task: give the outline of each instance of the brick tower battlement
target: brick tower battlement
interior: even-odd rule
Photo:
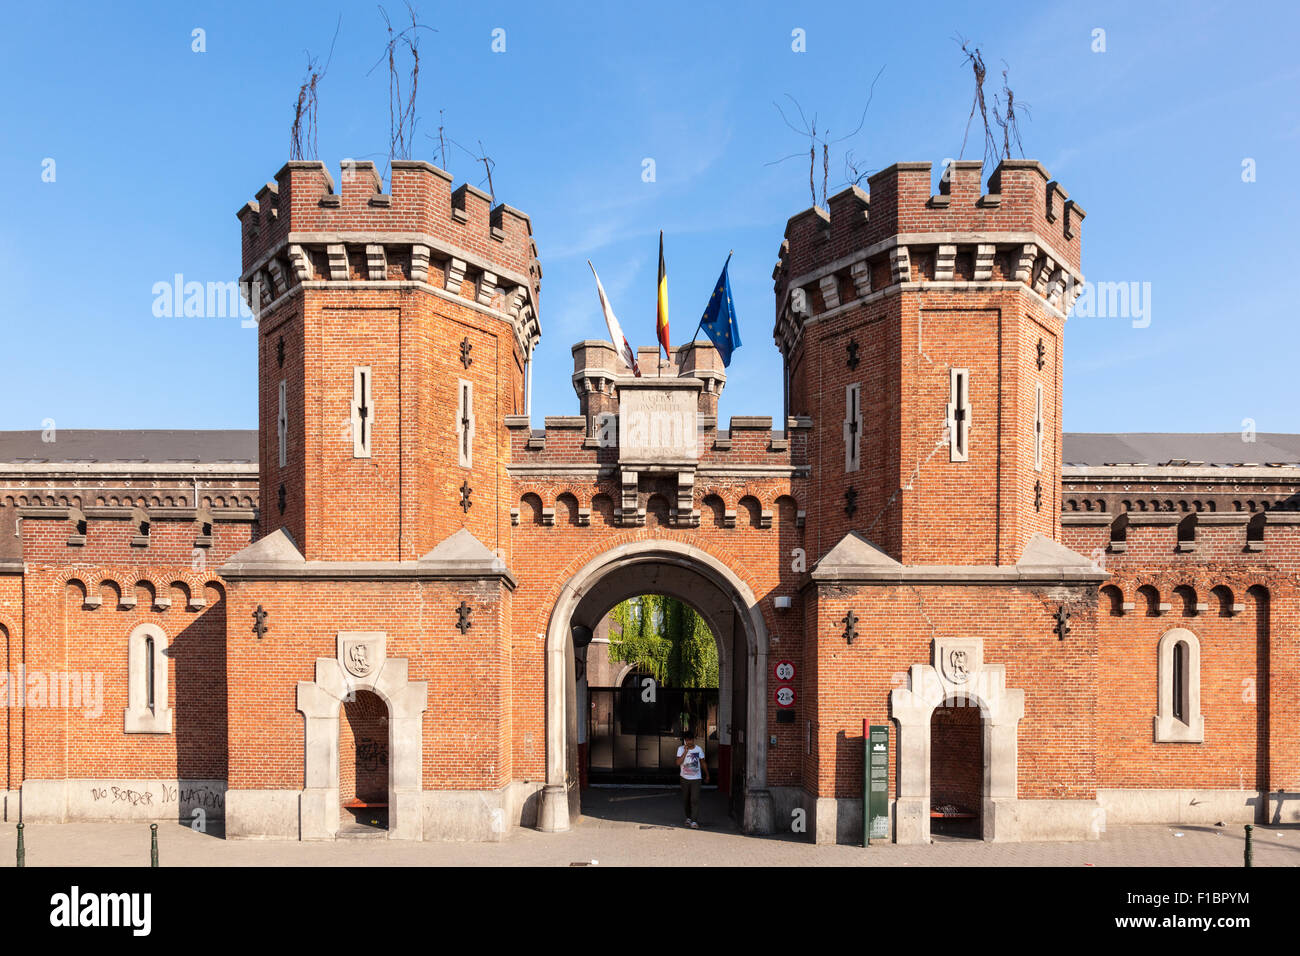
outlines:
[[[324,163],[317,161],[289,161],[237,214],[241,222],[243,281],[259,281],[263,308],[298,283],[306,281],[415,281],[434,285],[459,295],[467,284],[475,301],[509,315],[525,352],[534,346],[540,334],[538,315],[542,272],[529,216],[505,204],[491,205],[492,197],[466,183],[453,190],[451,174],[426,162],[394,160],[391,165],[391,189],[387,194],[373,162],[343,161],[338,190]]]
[[[260,472],[263,534],[285,529],[308,560],[411,561],[462,528],[508,557],[508,505],[489,493],[504,483],[510,444],[503,417],[524,412],[527,367],[540,336],[539,311],[541,270],[528,216],[467,184],[452,189],[452,175],[425,162],[394,160],[387,194],[373,163],[344,161],[338,187],[322,162],[289,162],[240,211],[243,279],[258,298]]]
[[[1081,224],[1086,214],[1037,160],[1004,160],[989,178],[989,193],[981,192],[982,162],[957,160],[939,183],[939,194],[932,194],[930,162],[899,162],[868,178],[869,194],[855,185],[829,198],[829,210],[814,206],[790,218],[773,273],[778,306],[776,341],[784,354],[798,337],[806,313],[792,301],[795,288],[825,309],[838,308],[841,303],[904,281],[1019,281],[1029,285],[1058,311],[1067,313],[1080,284]]]
[[[1002,565],[1015,563],[1034,532],[1059,540],[1061,341],[1065,317],[1081,289],[1081,222],[1085,213],[1036,160],[1005,160],[993,172],[983,193],[980,161],[954,161],[932,195],[930,163],[898,163],[869,178],[870,193],[853,186],[789,220],[773,275],[776,299],[775,340],[785,362],[787,415],[810,415],[820,436],[814,469],[823,480],[818,512],[809,519],[825,548],[849,531],[860,532],[904,564]]]

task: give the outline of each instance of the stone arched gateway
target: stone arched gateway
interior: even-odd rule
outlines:
[[[719,559],[693,545],[669,540],[646,540],[619,545],[588,562],[563,585],[549,620],[546,635],[546,779],[538,821],[539,830],[551,832],[569,829],[571,780],[568,770],[570,712],[573,692],[571,631],[576,614],[598,618],[623,599],[650,591],[676,596],[697,606],[714,627],[718,617],[709,600],[726,601],[734,612],[736,624],[745,636],[746,658],[745,676],[747,689],[744,726],[759,730],[744,735],[744,827],[747,832],[764,833],[772,830],[772,801],[766,785],[766,703],[768,631],[757,600],[750,587]]]
[[[1024,714],[1024,690],[1007,688],[1005,666],[983,663],[983,641],[978,638],[961,639],[936,639],[932,644],[932,664],[913,664],[908,672],[908,687],[894,689],[890,695],[891,716],[898,726],[898,775],[896,807],[896,843],[928,843],[930,839],[931,745],[931,720],[935,709],[950,701],[980,708],[983,743],[983,769],[981,835],[987,841],[1017,840],[1015,823],[1017,798],[1018,725]]]
[[[317,658],[314,681],[297,683],[297,709],[305,716],[305,784],[300,803],[301,839],[333,839],[340,826],[339,770],[340,762],[340,716],[343,703],[359,691],[373,692],[387,705],[389,720],[388,836],[392,839],[419,839],[423,838],[422,779],[423,730],[422,716],[427,706],[427,683],[409,681],[407,659],[386,657],[386,634],[382,632],[338,632],[336,658]]]

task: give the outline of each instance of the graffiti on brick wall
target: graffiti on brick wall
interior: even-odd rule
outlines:
[[[91,804],[97,806],[115,806],[120,805],[167,810],[174,807],[188,811],[194,808],[201,808],[209,810],[224,810],[224,791],[221,787],[204,784],[172,784],[165,782],[122,781],[117,784],[97,783],[88,788]]]

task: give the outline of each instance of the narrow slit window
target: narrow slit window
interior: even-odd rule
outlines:
[[[375,417],[372,397],[372,384],[371,369],[367,367],[355,367],[354,372],[354,393],[351,416],[354,451],[354,458],[371,458],[372,439]]]
[[[287,430],[288,426],[287,409],[287,384],[283,380],[279,384],[278,393],[277,435],[278,449],[278,464],[282,469],[287,463]]]
[[[862,429],[860,393],[860,384],[856,383],[846,386],[846,400],[845,419],[843,425],[843,434],[845,446],[845,472],[852,472],[860,469],[861,434]]]
[[[475,431],[475,418],[473,406],[473,383],[467,380],[459,379],[456,429],[458,450],[458,460],[460,467],[472,468],[473,439]]]
[[[1173,666],[1172,670],[1173,688],[1173,716],[1178,720],[1186,723],[1187,714],[1186,699],[1186,644],[1178,641],[1173,648]]]
[[[145,642],[146,708],[151,713],[156,713],[156,647],[154,638],[146,635]]]
[[[949,434],[950,460],[956,462],[967,462],[969,453],[968,444],[971,421],[971,411],[969,403],[969,370],[961,368],[950,369],[950,398],[947,408],[947,425]]]
[[[1203,743],[1204,739],[1205,723],[1200,704],[1200,642],[1192,631],[1184,628],[1176,628],[1165,633],[1159,641],[1157,649],[1157,712],[1154,723],[1155,742]]]
[[[1044,407],[1044,390],[1042,384],[1037,384],[1035,394],[1034,444],[1035,452],[1035,469],[1041,471],[1043,464],[1043,451],[1045,432]]]

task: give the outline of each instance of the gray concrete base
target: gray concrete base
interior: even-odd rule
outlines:
[[[1266,794],[1266,823],[1287,824],[1295,824],[1300,823],[1300,791],[1284,791],[1280,790]]]
[[[769,834],[773,832],[773,797],[768,789],[754,789],[746,792],[743,810],[744,823],[743,828],[746,834]]]
[[[862,845],[863,821],[862,802],[860,798],[814,798],[810,795],[804,795],[811,812],[810,829],[814,843],[823,844]],[[897,801],[890,801],[890,833],[894,835],[897,825]],[[923,842],[917,840],[895,842]],[[924,842],[928,842],[928,830]]]
[[[1105,826],[1105,812],[1097,800],[1035,799],[1002,799],[985,801],[983,828],[985,842],[1029,842],[1098,840]]]
[[[928,844],[930,840],[930,802],[928,797],[898,797],[894,802],[893,812],[894,816],[893,825],[895,842],[901,844]]]
[[[499,842],[505,840],[513,827],[535,825],[542,786],[537,783],[514,782],[496,791],[424,791],[422,795],[424,839],[461,842]]]
[[[1156,789],[1098,789],[1098,802],[1105,808],[1108,822],[1115,825],[1155,823],[1210,824],[1221,822],[1251,823],[1256,821],[1259,809],[1264,802],[1263,795],[1254,790]],[[1273,821],[1273,801],[1270,800],[1268,821],[1273,822],[1300,822],[1300,794],[1292,794],[1292,800],[1282,800],[1283,815],[1289,812],[1292,818]]]
[[[810,822],[807,796],[801,787],[774,786],[768,788],[772,807],[772,833],[806,833]]]
[[[226,794],[226,839],[271,839],[300,840],[300,799],[303,791],[293,790],[229,790]]]
[[[409,821],[410,833],[388,832],[388,839],[422,839],[428,841],[497,842],[504,840],[514,826],[534,826],[538,818],[541,784],[516,781],[495,791],[390,791],[390,800],[405,801],[406,811],[394,816]],[[336,840],[339,831],[340,809],[337,790],[313,789],[300,790],[234,790],[226,792],[226,836],[231,839]],[[306,826],[305,821],[324,821],[323,825]]]
[[[12,791],[0,791],[0,819],[7,823],[19,823],[20,791],[14,790]]]
[[[226,782],[222,780],[167,779],[163,780],[108,778],[73,778],[62,780],[28,779],[19,791],[10,791],[5,798],[5,818],[16,822],[19,818],[28,823],[173,821],[190,824],[198,818],[194,811],[200,809],[203,820],[221,820],[226,814]]]
[[[1105,813],[1096,800],[1023,800],[1008,797],[984,801],[982,828],[985,842],[1025,842],[1098,839],[1104,827]],[[811,809],[811,830],[815,843],[862,845],[862,806],[860,798],[813,798],[809,794],[806,798]],[[931,843],[929,798],[905,797],[890,802],[892,842],[913,845]]]

